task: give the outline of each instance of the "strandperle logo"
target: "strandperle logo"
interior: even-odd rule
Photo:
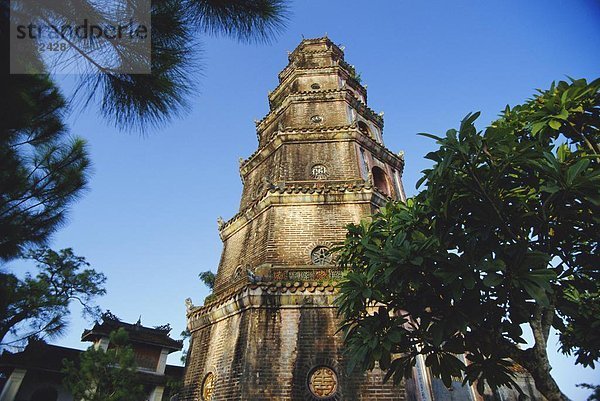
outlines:
[[[31,23],[27,26],[21,25],[17,25],[17,39],[37,39],[42,40],[46,39],[55,40],[71,40],[76,39],[81,40],[91,38],[98,39],[103,37],[109,40],[122,39],[126,38],[131,39],[146,39],[148,36],[148,28],[144,25],[136,24],[131,18],[128,24],[115,26],[110,24],[100,25],[90,24],[86,17],[82,24],[74,26],[70,25],[57,26],[52,24],[48,25],[38,25]]]
[[[149,74],[151,70],[151,27],[150,0],[108,0],[103,2],[84,0],[73,0],[66,2],[51,0],[12,0],[10,11],[11,28],[10,43],[10,58],[11,74],[36,74],[40,73],[67,74],[120,73],[133,74]]]

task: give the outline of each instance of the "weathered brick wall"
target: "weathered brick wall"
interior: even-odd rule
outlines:
[[[338,326],[335,309],[330,307],[316,308],[268,308],[252,309],[240,314],[236,314],[193,333],[181,400],[190,401],[199,399],[201,383],[210,371],[216,376],[216,380],[212,400],[217,401],[244,400],[261,401],[293,401],[316,400],[308,389],[308,375],[314,367],[324,365],[332,368],[337,374],[339,390],[335,400],[354,400],[391,401],[404,399],[404,387],[394,387],[390,384],[382,385],[383,374],[378,370],[368,374],[357,373],[349,374],[342,353],[342,340],[340,332],[336,334]],[[278,301],[265,299],[265,303]]]
[[[276,109],[288,95],[295,93],[322,90],[341,89],[341,77],[337,74],[325,73],[318,70],[313,71],[306,71],[301,75],[295,75],[290,78],[289,84],[282,86],[280,90],[271,99],[270,105],[272,109]],[[318,87],[313,87],[314,83],[318,85]]]
[[[344,93],[338,93],[330,94],[326,92],[314,92],[309,95],[305,95],[304,99],[293,99],[288,105],[278,112],[276,117],[270,121],[261,124],[259,135],[260,140],[259,147],[266,145],[275,131],[293,128],[302,128],[313,127],[318,128],[324,126],[344,126],[349,125],[352,121],[350,112],[348,109],[348,104],[344,99]],[[322,117],[322,121],[317,123],[310,118],[314,116],[318,116]]]
[[[287,143],[282,147],[280,163],[283,165],[282,174],[283,172],[282,180],[287,181],[315,181],[311,174],[312,167],[316,164],[323,164],[327,169],[327,176],[326,180],[357,180],[361,179],[355,148],[352,142],[347,142]]]
[[[202,381],[205,374],[208,354],[208,350],[211,346],[215,346],[219,339],[211,335],[214,325],[192,333],[189,346],[186,362],[184,381],[183,386],[179,394],[180,400],[195,401],[203,400],[200,395]],[[225,338],[221,337],[220,345],[222,348]]]
[[[283,127],[297,128],[327,126],[344,126],[351,123],[350,117],[347,112],[347,104],[343,99],[328,100],[326,94],[314,96],[310,101],[292,102],[281,118]],[[322,122],[318,123],[312,122],[310,118],[314,116],[322,116]],[[323,97],[322,101],[319,97]]]
[[[231,283],[237,268],[242,265],[242,275],[246,275],[245,267],[254,267],[265,262],[267,255],[267,247],[269,235],[269,229],[272,223],[271,210],[266,210],[225,240],[215,283],[215,290],[217,291]]]
[[[286,266],[305,265],[311,264],[310,257],[311,252],[315,247],[320,245],[329,247],[335,243],[343,241],[346,234],[345,226],[350,223],[358,223],[363,216],[370,214],[370,204],[345,204],[341,205],[324,203],[311,205],[282,205],[273,208],[272,218],[274,222],[267,249],[267,262],[276,265]]]
[[[328,172],[327,180],[355,180],[362,179],[357,160],[356,148],[351,141],[322,141],[316,142],[285,142],[271,154],[249,171],[244,177],[244,186],[240,205],[240,209],[244,209],[253,202],[264,196],[267,185],[266,181],[277,184],[290,181],[315,181],[311,174],[311,168],[316,164],[324,164]],[[311,137],[310,132],[302,135],[305,141],[310,141]]]
[[[340,76],[332,74],[326,74],[322,72],[315,72],[313,73],[308,73],[304,75],[298,77],[295,81],[293,85],[294,89],[298,92],[309,91],[313,91],[316,89],[312,87],[313,84],[317,84],[320,86],[319,90],[324,90],[337,89],[341,88]]]
[[[337,203],[343,196],[339,194],[329,194],[316,198],[320,202],[311,205],[297,204],[276,204],[257,216],[247,224],[225,240],[215,286],[216,292],[233,282],[236,268],[242,266],[251,268],[267,263],[277,266],[309,265],[311,251],[317,246],[328,246],[343,241],[346,234],[346,226],[351,223],[356,223],[372,213],[371,205],[367,203]]]
[[[274,154],[267,158],[258,165],[244,177],[244,186],[240,205],[240,209],[243,209],[253,202],[257,200],[263,196],[268,184],[265,181],[265,179],[271,182],[275,182],[279,180],[281,166],[279,162],[280,157],[278,150]]]

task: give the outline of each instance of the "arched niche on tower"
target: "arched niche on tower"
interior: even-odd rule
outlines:
[[[373,185],[381,191],[385,195],[392,198],[393,193],[391,183],[389,178],[385,171],[381,168],[377,166],[374,166],[371,171],[373,179]]]
[[[373,138],[373,136],[370,129],[366,123],[362,121],[358,121],[357,124],[357,126],[360,132],[367,136],[371,138]]]

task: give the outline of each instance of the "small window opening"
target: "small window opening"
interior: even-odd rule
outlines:
[[[384,170],[376,166],[372,168],[373,185],[381,191],[385,196],[391,197],[392,195],[391,187],[387,175]]]
[[[357,125],[360,132],[369,137],[372,137],[371,133],[367,125],[367,124],[362,121],[359,121]]]

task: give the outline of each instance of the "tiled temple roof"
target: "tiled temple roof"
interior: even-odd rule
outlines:
[[[143,326],[139,323],[133,324],[122,322],[114,317],[110,317],[104,314],[102,324],[96,323],[92,329],[85,330],[82,335],[82,341],[94,341],[102,337],[108,337],[110,333],[123,327],[128,333],[130,341],[140,343],[155,345],[170,349],[172,352],[182,349],[182,341],[173,339],[169,335],[170,329],[169,325],[160,327],[152,328]]]
[[[73,361],[79,361],[79,356],[83,351],[76,349],[47,344],[47,343],[37,340],[32,340],[22,352],[14,353],[6,351],[0,356],[0,367],[5,368],[26,368],[59,373],[64,368],[62,360],[67,359]]]

